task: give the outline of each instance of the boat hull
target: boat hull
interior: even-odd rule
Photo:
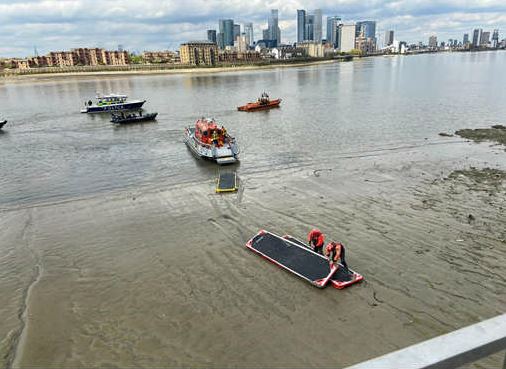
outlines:
[[[184,142],[193,154],[197,157],[215,162],[220,165],[231,164],[238,162],[238,147],[234,144],[229,144],[218,148],[213,145],[204,144],[197,140],[194,135],[194,129],[190,128],[186,128],[184,138]]]
[[[158,113],[153,113],[151,114],[147,114],[143,116],[137,116],[133,118],[115,119],[111,119],[111,122],[117,124],[125,124],[140,123],[155,120]]]
[[[99,106],[95,105],[87,106],[81,110],[81,113],[99,113],[115,111],[140,109],[146,101],[144,99],[143,101],[137,100],[139,101],[124,102],[124,103],[105,105]]]
[[[236,108],[240,111],[250,111],[265,110],[279,107],[281,102],[281,99],[276,99],[278,100],[273,100],[266,104],[253,103],[249,103],[243,106]]]
[[[7,120],[3,120],[5,121],[0,121],[0,131],[3,127],[7,122]]]

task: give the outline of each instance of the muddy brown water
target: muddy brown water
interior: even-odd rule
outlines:
[[[480,118],[468,110],[466,125],[462,122],[458,99],[446,97],[454,88],[445,83],[439,96],[431,96],[402,82],[413,69],[433,73],[432,63],[462,70],[496,65],[501,54],[445,55],[416,58],[388,58],[348,64],[210,76],[137,77],[62,81],[55,84],[20,84],[0,86],[0,94],[29,94],[46,89],[79,91],[83,83],[89,91],[97,83],[113,86],[174,85],[181,89],[181,102],[204,91],[232,89],[242,96],[252,79],[279,82],[276,95],[280,95],[285,82],[296,86],[282,95],[300,97],[298,107],[288,103],[277,111],[259,115],[240,115],[231,109],[225,113],[244,143],[241,165],[235,167],[241,180],[238,194],[214,194],[216,167],[196,161],[183,146],[179,133],[192,114],[170,119],[168,109],[158,124],[117,131],[103,119],[62,113],[52,130],[47,115],[39,132],[32,112],[0,139],[16,159],[2,160],[4,195],[0,215],[0,365],[10,367],[339,367],[355,363],[505,312],[506,262],[506,190],[502,181],[490,187],[465,174],[469,168],[506,170],[503,149],[487,143],[469,143],[458,137],[440,137],[437,132],[499,124],[501,112],[483,108]],[[303,237],[311,226],[319,226],[329,237],[347,244],[348,265],[364,275],[365,282],[344,290],[318,289],[266,262],[246,249],[243,244],[261,228]],[[444,118],[420,111],[406,120],[377,118],[387,126],[381,134],[366,125],[368,108],[398,118],[389,109],[390,99],[399,102],[405,91],[414,103],[433,105],[446,99]],[[329,75],[342,84],[352,77],[359,87],[329,92],[338,106],[347,105],[332,117],[340,145],[329,145],[330,138],[315,128],[329,124],[330,99],[323,98],[324,113],[301,96],[325,96]],[[301,112],[316,109],[304,119],[311,134],[318,135],[318,145],[300,146],[307,137],[296,126]],[[261,151],[257,139],[271,140],[274,132],[284,144]],[[391,88],[392,96],[373,97],[370,108],[358,101],[382,89]],[[472,80],[473,88],[490,88],[486,74]],[[476,366],[499,367],[501,358],[493,357]],[[10,99],[6,111],[23,118]],[[68,110],[71,105],[66,96],[58,100]],[[347,121],[341,132],[338,123]]]

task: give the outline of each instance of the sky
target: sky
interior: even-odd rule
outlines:
[[[441,42],[453,38],[462,39],[464,33],[471,33],[474,28],[488,30],[499,29],[501,40],[506,34],[506,0],[315,0],[311,1],[297,0],[0,0],[0,57],[21,57],[32,56],[36,46],[39,56],[57,50],[68,50],[75,47],[100,47],[116,50],[119,44],[130,51],[177,49],[183,41],[206,39],[206,29],[218,29],[218,19],[231,18],[237,23],[254,22],[255,39],[261,38],[261,30],[266,27],[270,9],[279,9],[279,23],[283,43],[293,43],[296,38],[296,9],[321,9],[324,17],[323,24],[325,36],[325,17],[331,15],[341,16],[345,24],[361,20],[376,20],[380,45],[387,29],[395,30],[395,39],[409,42],[428,41],[429,36],[436,35]]]

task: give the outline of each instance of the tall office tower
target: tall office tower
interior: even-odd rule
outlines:
[[[355,43],[356,25],[354,24],[349,25],[341,24],[339,27],[339,50],[342,52],[348,52],[355,49]]]
[[[306,11],[304,10],[297,10],[297,41],[298,43],[302,42],[307,39],[305,34],[306,26],[305,28],[306,22]]]
[[[214,43],[217,43],[217,34],[216,30],[207,30],[207,40]]]
[[[224,20],[219,20],[219,32],[223,34],[223,43],[224,47],[227,46],[233,46],[234,42],[234,21],[231,19],[222,19]]]
[[[244,31],[246,38],[246,42],[248,46],[252,46],[254,42],[253,24],[251,23],[245,23],[243,26]]]
[[[223,49],[225,48],[224,39],[224,34],[222,32],[218,32],[220,33],[217,33],[217,44],[219,49]]]
[[[389,46],[393,44],[394,40],[394,32],[393,30],[389,30],[385,32],[385,46]]]
[[[272,9],[270,15],[268,19],[268,39],[277,41],[276,42],[276,44],[280,42],[281,41],[277,38],[280,36],[280,31],[278,25],[278,10],[276,9]]]
[[[469,34],[465,33],[463,37],[463,45],[465,45],[469,43]]]
[[[326,24],[327,24],[326,29],[326,41],[331,44],[332,44],[334,48],[338,48],[339,32],[339,26],[341,23],[341,18],[338,16],[328,16]]]
[[[482,29],[474,29],[473,34],[472,46],[475,47],[479,47],[481,39],[481,37]]]
[[[309,15],[306,15],[305,26],[305,40],[303,41],[313,41],[314,39],[314,17],[315,16],[307,14]]]
[[[268,29],[263,29],[262,32],[262,39],[265,40],[269,40],[269,29],[267,28]]]
[[[375,40],[376,40],[376,21],[366,21],[362,22],[366,25],[366,33],[367,37],[372,38]]]
[[[492,40],[492,47],[494,48],[498,48],[499,44],[499,31],[500,30],[496,29],[493,31]]]
[[[480,42],[480,46],[488,46],[488,45],[490,41],[490,32],[483,32],[481,33]]]
[[[241,35],[240,25],[238,24],[234,24],[233,29],[233,38],[234,42],[236,41],[237,37]]]
[[[321,9],[317,9],[313,11],[314,20],[314,24],[313,28],[314,36],[313,40],[316,42],[321,43],[322,41],[322,34],[323,36],[322,27],[322,13]]]
[[[364,36],[364,37],[374,39],[376,38],[376,22],[374,21],[361,21],[356,23],[356,34],[357,38],[362,32]]]
[[[437,43],[437,36],[433,35],[429,37],[429,41],[428,46],[432,48],[437,48],[438,44]]]

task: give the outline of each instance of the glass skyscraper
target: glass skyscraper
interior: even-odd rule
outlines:
[[[322,13],[320,9],[315,9],[312,14],[307,14],[305,10],[297,10],[297,42],[312,41],[321,42],[323,34],[322,31]]]
[[[375,39],[376,37],[376,22],[374,21],[361,21],[356,23],[356,36],[359,36],[362,31],[364,33],[364,37],[369,38]]]
[[[233,19],[221,19],[223,20],[219,20],[219,31],[223,36],[223,47],[228,46],[233,46],[234,44],[234,23]]]
[[[246,43],[249,45],[247,46],[252,46],[254,42],[253,23],[245,23],[243,26],[244,31],[246,38]]]
[[[313,40],[316,42],[321,43],[322,39],[322,12],[320,9],[316,9],[313,13],[314,24],[313,27],[313,33],[314,35]]]
[[[334,48],[337,48],[339,43],[338,38],[339,40],[339,24],[341,24],[341,17],[337,16],[329,16],[328,18],[327,16],[326,35],[326,41],[331,44],[332,44]]]
[[[306,39],[305,35],[305,31],[306,27],[305,28],[306,18],[306,11],[304,10],[297,10],[297,42],[302,42]]]
[[[208,30],[207,33],[207,37],[208,41],[215,43],[217,43],[217,35],[216,30]]]
[[[280,43],[280,32],[278,24],[278,10],[276,9],[272,9],[270,15],[268,19],[268,39],[277,41],[276,42],[276,44]]]

